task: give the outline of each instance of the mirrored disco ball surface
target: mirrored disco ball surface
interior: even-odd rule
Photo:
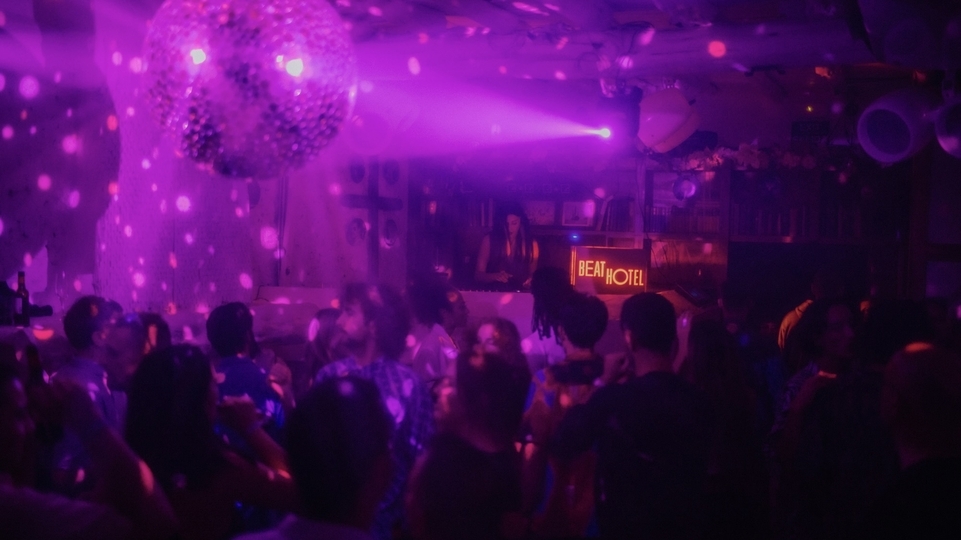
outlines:
[[[356,92],[356,62],[349,34],[335,10],[324,0],[246,0],[202,1],[166,0],[157,13],[146,35],[144,56],[147,62],[144,80],[146,97],[160,123],[178,139],[182,153],[227,178],[272,178],[303,165],[336,136],[352,108]]]

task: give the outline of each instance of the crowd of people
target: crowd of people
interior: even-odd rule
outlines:
[[[505,318],[470,321],[463,295],[435,276],[415,276],[404,291],[357,282],[343,287],[337,307],[320,310],[306,329],[310,339],[302,358],[287,362],[264,354],[254,335],[252,311],[241,302],[218,306],[206,320],[208,348],[172,342],[169,326],[156,314],[125,313],[119,304],[93,295],[78,299],[62,318],[72,352],[64,363],[44,359],[28,340],[0,343],[0,538],[55,538],[480,540],[535,538],[711,539],[958,538],[961,528],[961,361],[956,323],[930,303],[894,300],[855,304],[827,280],[817,279],[813,297],[786,316],[779,333],[765,332],[751,317],[753,302],[749,289],[725,285],[717,308],[682,317],[662,294],[635,294],[613,315],[601,299],[575,291],[563,271],[545,266],[529,276],[535,305],[529,337]],[[615,319],[624,350],[605,354],[595,349]]]

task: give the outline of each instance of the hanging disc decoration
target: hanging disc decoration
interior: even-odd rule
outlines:
[[[144,56],[147,63],[144,79],[146,97],[159,123],[176,137],[183,154],[224,176],[235,178],[272,178],[306,163],[337,135],[353,107],[356,94],[357,66],[349,33],[333,7],[325,0],[225,0],[221,1],[167,0],[159,9],[146,35]]]

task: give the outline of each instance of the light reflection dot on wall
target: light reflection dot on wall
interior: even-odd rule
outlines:
[[[82,284],[80,280],[79,279],[75,279],[73,283],[73,286],[76,292],[80,292],[82,288]]]
[[[165,199],[161,201],[160,205],[160,209],[161,213],[166,213],[167,211],[167,203]]]
[[[69,154],[73,154],[77,152],[79,148],[79,138],[74,134],[70,134],[65,137],[62,141],[62,147],[65,153]]]
[[[152,192],[156,192],[158,189],[158,187],[156,183],[152,183],[154,184],[151,184],[151,190]]]
[[[28,267],[32,265],[33,259],[31,254],[29,253],[25,253],[23,260],[24,261],[24,265]]]
[[[194,236],[190,233],[186,233],[184,237],[184,242],[191,246],[194,242]]]
[[[708,45],[708,52],[712,57],[716,58],[720,58],[726,55],[726,46],[724,42],[720,41],[711,41]]]
[[[290,75],[294,77],[299,77],[303,74],[304,68],[304,64],[303,60],[298,58],[299,59],[293,59],[289,61],[285,64],[285,71]]]
[[[264,249],[273,250],[277,248],[279,244],[277,229],[267,226],[261,227],[260,236],[260,240],[261,244]]]
[[[0,219],[0,235],[2,235],[3,234],[4,226],[2,219]]]
[[[176,254],[173,252],[169,252],[169,256],[168,258],[170,267],[176,269],[178,264]]]
[[[70,208],[75,208],[79,205],[80,201],[80,193],[75,190],[71,192],[68,197],[67,203]]]
[[[242,218],[244,214],[243,211],[243,209],[239,207],[236,207],[235,209],[235,213],[238,218]]]
[[[130,237],[132,236],[132,228],[130,225],[126,225],[124,228],[124,232],[125,236]]]
[[[133,274],[133,282],[136,287],[143,287],[143,286],[145,282],[145,277],[142,273],[138,272]]]
[[[112,63],[116,66],[119,66],[122,62],[123,61],[122,54],[118,51],[117,51],[112,54],[111,59]]]
[[[239,283],[243,289],[251,289],[253,285],[252,279],[250,275],[246,273],[241,273],[239,276]]]
[[[40,87],[39,86],[39,81],[31,75],[26,75],[20,80],[19,87],[19,92],[23,98],[30,100],[34,98],[38,95]]]
[[[109,131],[115,131],[118,127],[118,118],[112,114],[107,117],[106,124]]]
[[[108,194],[112,196],[114,196],[118,195],[119,191],[119,186],[118,182],[114,181],[115,182],[110,182],[108,185]]]
[[[207,247],[208,254],[213,255],[215,254],[215,250],[214,246],[210,245]]]
[[[141,163],[142,168],[146,170],[150,168],[151,167],[151,163],[149,159],[145,158],[144,158]]]
[[[129,65],[131,71],[135,73],[140,73],[142,69],[143,65],[142,59],[139,57],[135,57],[130,60]]]
[[[1,131],[3,139],[8,140],[12,138],[14,134],[13,128],[9,125],[4,125]]]
[[[413,75],[419,75],[421,68],[419,61],[416,57],[410,57],[408,60],[408,68],[409,72]]]
[[[34,125],[29,128],[29,132],[31,135],[35,135],[37,132],[37,127]]]
[[[45,191],[49,190],[52,184],[52,180],[49,176],[45,174],[41,174],[38,178],[37,185],[40,190]]]
[[[135,115],[135,109],[132,107],[128,107],[126,110],[126,115],[129,117],[131,117]]]
[[[176,207],[182,212],[186,212],[190,209],[191,203],[189,198],[185,196],[181,196],[176,199]]]

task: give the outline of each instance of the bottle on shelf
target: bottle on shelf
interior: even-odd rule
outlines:
[[[16,290],[16,294],[17,300],[15,310],[14,321],[16,326],[29,326],[30,322],[30,315],[29,294],[26,288],[25,281],[25,271],[18,271],[18,286]]]

